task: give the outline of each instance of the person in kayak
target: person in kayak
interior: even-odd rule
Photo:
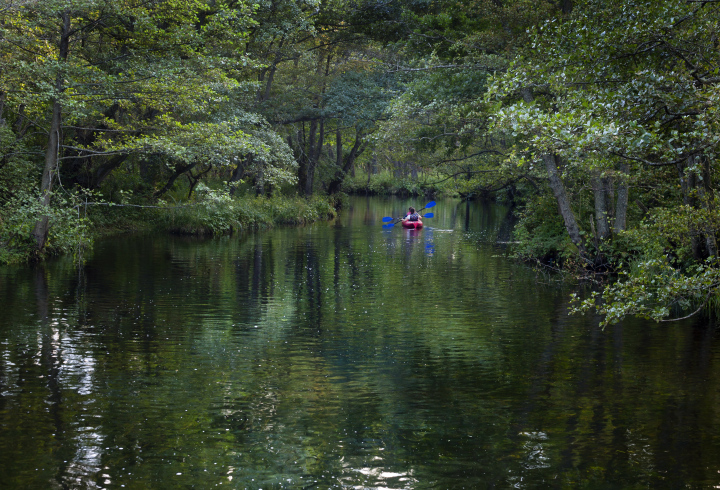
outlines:
[[[415,210],[415,208],[411,206],[410,208],[409,206],[409,211],[405,218],[403,218],[403,221],[419,221],[421,217]]]

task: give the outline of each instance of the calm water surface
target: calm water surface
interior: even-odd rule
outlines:
[[[510,224],[503,207],[440,201],[424,230],[382,229],[380,219],[417,202],[355,198],[350,209],[334,222],[209,240],[168,237],[122,237],[100,242],[82,271],[63,259],[40,266],[0,269],[0,489],[92,488],[318,488],[438,489],[450,488],[710,488],[720,484],[720,354],[715,326],[703,322],[663,325],[631,321],[601,331],[593,317],[567,317],[569,287],[509,259],[495,241],[507,241]]]

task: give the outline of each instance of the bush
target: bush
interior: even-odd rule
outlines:
[[[174,233],[196,235],[220,235],[247,228],[267,227],[286,224],[295,225],[333,218],[336,212],[330,199],[326,197],[313,197],[309,199],[297,197],[245,197],[233,199],[225,193],[203,187],[197,189],[195,202],[177,206],[169,206],[159,210],[158,227]]]
[[[0,263],[10,263],[31,259],[36,252],[35,240],[32,234],[36,223],[43,216],[48,216],[50,223],[45,249],[45,253],[52,255],[64,253],[72,253],[76,260],[82,260],[83,252],[93,244],[90,229],[90,221],[81,210],[79,195],[54,195],[50,207],[44,207],[37,196],[22,192],[18,192],[15,197],[7,200],[1,208],[3,217],[0,223]]]
[[[193,201],[180,204],[161,203],[157,206],[143,205],[139,203],[113,203],[98,201],[87,207],[89,214],[85,215],[86,208],[80,196],[54,196],[51,208],[44,208],[36,196],[25,194],[8,200],[0,208],[0,263],[11,263],[36,258],[35,243],[32,232],[39,216],[46,215],[50,217],[51,225],[45,251],[47,255],[70,253],[78,260],[82,260],[83,252],[90,247],[95,236],[129,230],[154,230],[179,234],[208,236],[229,234],[237,230],[271,227],[277,225],[300,225],[336,217],[336,207],[344,202],[342,195],[333,197],[254,197],[231,198],[225,191],[211,189],[199,183]]]
[[[519,243],[515,249],[516,254],[522,259],[537,259],[543,262],[560,266],[569,257],[576,254],[577,250],[566,231],[562,217],[558,214],[556,201],[552,195],[538,195],[529,198],[525,206],[517,212],[519,220],[514,231],[514,237]]]
[[[367,173],[362,172],[358,172],[355,178],[348,176],[343,183],[343,191],[349,194],[372,195],[392,195],[415,196],[453,195],[457,192],[449,185],[443,186],[425,183],[419,180],[415,180],[408,178],[395,178],[391,172],[383,171],[379,173],[371,175],[368,183]]]

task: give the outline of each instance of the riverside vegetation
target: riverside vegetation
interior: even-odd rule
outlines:
[[[0,5],[0,261],[7,262],[66,252],[81,253],[100,229],[151,227],[183,233],[224,234],[238,228],[278,222],[305,222],[330,216],[343,201],[343,192],[418,195],[454,194],[468,198],[499,199],[516,205],[515,253],[522,258],[602,280],[604,289],[575,302],[576,312],[599,311],[607,324],[633,314],[663,322],[714,309],[720,285],[717,238],[720,222],[715,186],[720,128],[720,54],[717,49],[720,3],[711,1],[643,0],[392,0],[258,0],[161,0],[116,2],[109,0],[4,0]]]

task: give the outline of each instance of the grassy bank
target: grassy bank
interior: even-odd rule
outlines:
[[[272,227],[278,225],[300,225],[322,220],[332,219],[336,214],[335,203],[327,197],[313,197],[309,199],[298,197],[277,197],[273,198],[259,197],[246,197],[238,199],[232,199],[227,196],[207,198],[196,204],[184,206],[172,206],[159,212],[154,227],[158,231],[189,235],[221,235],[243,230]]]
[[[138,201],[121,203],[101,202],[62,202],[63,207],[51,210],[51,225],[45,254],[41,257],[35,252],[32,232],[38,211],[20,207],[0,220],[0,264],[18,263],[41,259],[45,256],[71,254],[79,259],[92,245],[94,240],[100,237],[130,232],[149,232],[204,236],[221,235],[280,225],[299,225],[335,218],[337,208],[342,207],[343,197],[314,197],[307,199],[300,197],[247,197],[233,198],[225,194],[213,192],[201,193],[193,202],[149,204]]]

